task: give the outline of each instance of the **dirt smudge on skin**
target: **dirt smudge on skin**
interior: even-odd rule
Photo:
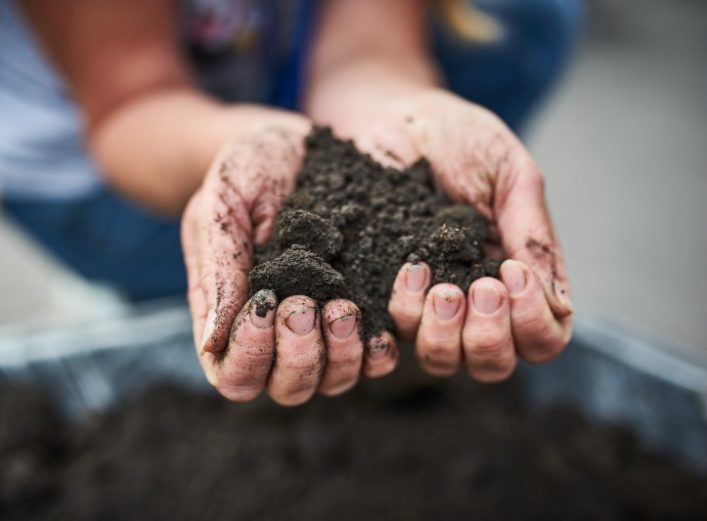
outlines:
[[[537,264],[542,270],[541,275],[546,274],[549,280],[545,282],[550,288],[554,295],[556,291],[557,279],[556,257],[553,248],[549,244],[531,237],[526,241],[526,248],[531,254]],[[564,295],[565,291],[563,288],[562,292]]]
[[[258,292],[253,296],[252,305],[256,306],[255,307],[255,313],[258,317],[263,318],[266,316],[269,311],[275,309],[276,305],[275,300],[267,290],[262,290]]]

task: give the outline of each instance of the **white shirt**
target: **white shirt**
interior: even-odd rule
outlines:
[[[103,184],[98,168],[88,155],[81,114],[71,97],[60,75],[46,57],[32,30],[24,19],[15,0],[0,0],[0,199],[63,200],[77,198],[99,189]],[[192,54],[193,64],[203,88],[227,100],[267,101],[269,88],[273,83],[276,68],[289,58],[294,47],[294,22],[301,4],[294,0],[185,0],[183,7],[183,41]],[[259,37],[246,39],[241,38],[244,31],[250,31]]]
[[[0,197],[61,199],[77,197],[94,190],[102,184],[97,168],[87,156],[79,112],[62,84],[59,76],[44,57],[33,35],[20,15],[14,0],[0,0]]]

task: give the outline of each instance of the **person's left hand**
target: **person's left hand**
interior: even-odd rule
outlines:
[[[571,336],[571,316],[573,311],[562,253],[545,204],[543,177],[526,149],[501,120],[488,111],[440,89],[426,89],[380,104],[375,110],[344,121],[334,129],[344,137],[353,138],[359,148],[370,153],[379,161],[397,167],[408,165],[424,155],[429,161],[437,181],[452,200],[469,204],[488,219],[492,232],[488,252],[507,259],[500,268],[501,280],[485,277],[474,282],[466,295],[454,284],[438,284],[430,288],[431,275],[429,266],[405,264],[397,275],[388,309],[395,322],[398,336],[415,341],[417,357],[423,368],[434,375],[445,376],[455,373],[463,362],[472,377],[485,382],[501,381],[513,373],[518,357],[534,363],[552,359],[562,351]]]

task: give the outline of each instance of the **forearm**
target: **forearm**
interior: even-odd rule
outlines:
[[[220,113],[216,104],[188,88],[175,88],[166,91],[158,90],[143,95],[116,108],[89,130],[88,138],[90,150],[108,183],[127,196],[143,205],[162,212],[175,213],[181,209],[196,188],[220,142],[225,138]]]
[[[337,127],[344,126],[367,108],[388,98],[439,84],[437,70],[428,54],[425,27],[425,17],[428,3],[423,0],[388,0],[382,1],[330,0],[323,13],[313,46],[310,68],[308,72],[305,111],[316,121]]]
[[[166,212],[177,213],[198,185],[212,157],[223,143],[231,138],[239,127],[247,125],[248,110],[222,106],[194,88],[188,63],[177,44],[179,31],[179,11],[177,3],[170,0],[143,2],[139,0],[55,0],[51,2],[24,0],[21,5],[28,21],[66,83],[81,112],[91,153],[109,183],[142,205]]]

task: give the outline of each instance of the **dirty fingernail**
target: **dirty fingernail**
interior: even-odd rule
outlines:
[[[330,329],[332,333],[336,338],[341,339],[345,339],[351,336],[353,332],[357,322],[356,315],[348,315],[350,316],[345,316],[333,321],[330,325]]]
[[[308,334],[314,328],[315,318],[315,310],[310,307],[303,307],[291,313],[286,319],[286,323],[289,329],[296,334],[302,336]]]
[[[277,306],[277,299],[275,293],[270,290],[259,290],[253,297],[251,303],[251,321],[257,328],[264,329],[271,327],[274,322],[275,310]]]
[[[412,292],[418,292],[424,289],[426,281],[426,271],[424,265],[420,264],[410,264],[407,269],[406,282],[407,289]]]
[[[369,358],[374,359],[379,359],[384,358],[387,354],[390,346],[388,342],[384,339],[380,337],[375,337],[370,340],[368,354]]]
[[[215,325],[215,321],[216,315],[215,311],[212,309],[208,311],[200,344],[200,350],[202,354],[206,350],[208,341],[214,329]]]
[[[503,281],[506,285],[511,295],[516,295],[522,292],[525,288],[527,284],[527,275],[523,267],[518,262],[510,260],[504,263],[501,268],[501,273]]]
[[[434,310],[437,317],[442,320],[448,320],[454,317],[459,309],[461,301],[460,295],[454,291],[445,289],[437,292],[434,296],[433,303]]]
[[[493,313],[498,310],[501,304],[502,298],[499,292],[494,287],[487,285],[479,284],[472,289],[472,299],[474,307],[479,313],[488,315]]]

